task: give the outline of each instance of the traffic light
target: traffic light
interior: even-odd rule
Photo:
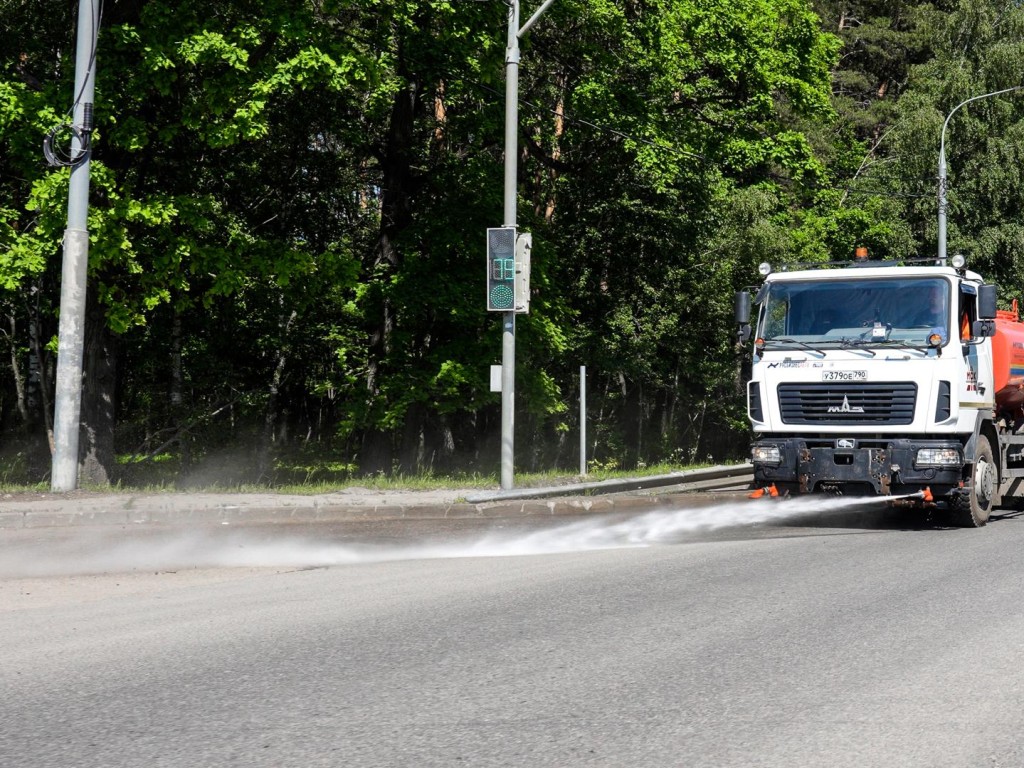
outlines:
[[[515,227],[502,227],[487,229],[487,311],[527,313],[529,309],[530,254],[532,246],[532,235],[528,233],[518,234]]]
[[[515,311],[515,280],[516,274],[515,261],[516,227],[502,227],[487,229],[487,266],[488,270],[487,287],[487,310],[506,312]]]

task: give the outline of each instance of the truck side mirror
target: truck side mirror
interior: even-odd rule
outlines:
[[[751,311],[751,299],[749,291],[740,291],[735,294],[734,307],[735,319],[737,324],[742,325],[749,324]]]
[[[994,320],[997,316],[997,293],[996,286],[991,284],[987,284],[978,286],[978,317],[982,320]]]
[[[744,343],[750,338],[751,332],[750,322],[751,308],[751,299],[749,291],[740,291],[736,293],[734,301],[734,313],[735,319],[738,325],[738,338],[740,344]]]
[[[995,336],[996,330],[996,325],[994,320],[977,320],[972,323],[971,329],[972,337],[977,338],[991,337]]]

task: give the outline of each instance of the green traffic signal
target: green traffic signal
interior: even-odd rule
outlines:
[[[516,231],[514,227],[488,228],[487,255],[488,262],[487,303],[487,311],[510,311],[515,309],[515,291],[516,269],[515,259]]]

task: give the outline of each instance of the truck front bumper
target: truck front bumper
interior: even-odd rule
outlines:
[[[964,462],[963,446],[956,440],[921,440],[899,439],[889,440],[777,438],[757,440],[752,447],[755,484],[762,487],[772,485],[796,493],[811,493],[816,491],[831,490],[889,495],[915,492],[927,486],[940,494],[960,484]]]

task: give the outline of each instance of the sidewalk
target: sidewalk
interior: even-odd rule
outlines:
[[[557,488],[483,492],[479,489],[452,489],[421,491],[375,491],[363,488],[349,488],[335,492],[312,495],[262,493],[210,493],[168,492],[164,493],[90,492],[19,494],[0,494],[0,529],[84,525],[189,525],[282,522],[310,523],[332,521],[414,518],[418,519],[573,515],[650,509],[681,503],[677,496],[708,488],[708,484],[742,487],[746,480],[743,466],[689,471],[654,477],[562,486]]]

